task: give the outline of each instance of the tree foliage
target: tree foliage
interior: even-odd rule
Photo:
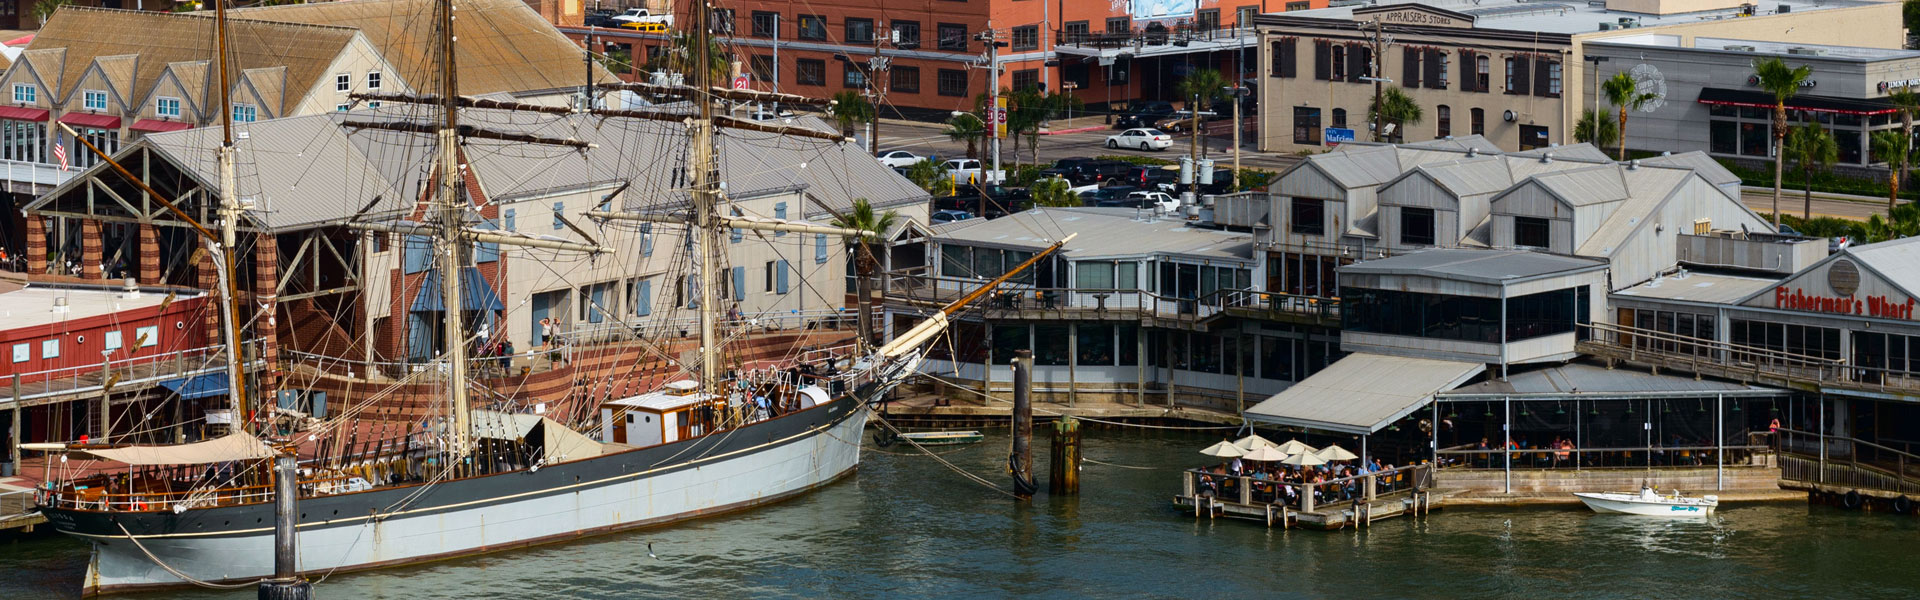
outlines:
[[[951,140],[966,143],[966,157],[970,159],[978,159],[978,143],[987,136],[984,120],[975,113],[960,113],[949,118],[946,123],[946,128],[941,132]]]
[[[679,32],[671,37],[670,44],[666,50],[650,58],[643,67],[649,72],[674,74],[682,76],[687,84],[692,84],[690,75],[693,67],[694,57],[689,51],[694,42],[691,35]],[[716,84],[726,81],[731,69],[730,63],[731,59],[725,47],[716,40],[709,41],[709,62],[708,77]]]
[[[1407,127],[1421,122],[1424,116],[1422,107],[1412,98],[1398,88],[1386,88],[1381,95],[1380,103],[1384,108],[1370,101],[1367,111],[1368,122],[1373,123],[1375,114],[1378,110],[1383,122],[1395,125],[1395,133],[1391,136],[1374,135],[1376,140],[1389,139],[1395,140],[1402,139]]]
[[[954,188],[952,178],[944,163],[940,163],[930,160],[922,160],[909,167],[906,176],[913,183],[933,196],[937,197],[952,196]]]
[[[1610,103],[1617,108],[1618,128],[1618,145],[1617,160],[1625,160],[1626,130],[1629,110],[1640,110],[1648,103],[1658,98],[1657,94],[1650,92],[1644,92],[1638,89],[1638,81],[1624,71],[1603,82],[1602,91]]]
[[[1838,145],[1833,135],[1817,122],[1809,121],[1791,130],[1785,140],[1783,147],[1783,158],[1792,160],[1803,173],[1803,191],[1805,195],[1803,218],[1811,218],[1811,184],[1813,171],[1824,171],[1832,166],[1838,159]]]
[[[873,122],[877,117],[875,107],[863,94],[856,90],[842,90],[832,97],[834,103],[829,110],[841,129],[843,136],[854,137],[856,126],[864,125]]]
[[[1032,183],[1029,188],[1030,194],[1036,206],[1055,207],[1076,207],[1084,205],[1081,199],[1071,191],[1071,184],[1064,179],[1057,177],[1041,178]]]
[[[1583,110],[1581,117],[1575,125],[1574,135],[1575,141],[1593,144],[1597,148],[1604,149],[1615,145],[1618,140],[1618,130],[1614,121],[1598,113],[1592,109]]]

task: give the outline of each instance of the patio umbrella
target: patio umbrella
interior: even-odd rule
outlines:
[[[1301,442],[1296,439],[1287,442],[1278,446],[1280,450],[1290,455],[1315,452],[1316,450],[1310,446]]]
[[[1315,466],[1325,464],[1327,461],[1310,452],[1303,452],[1301,453],[1292,455],[1281,461],[1282,464],[1302,467]]]
[[[1240,447],[1242,450],[1251,451],[1261,447],[1276,447],[1278,445],[1263,437],[1257,434],[1253,434],[1235,441],[1234,445]]]
[[[1353,460],[1360,457],[1336,445],[1331,445],[1315,453],[1318,457],[1329,462],[1336,461]]]
[[[1246,454],[1242,458],[1246,460],[1266,462],[1271,462],[1282,461],[1290,457],[1285,453],[1280,451],[1274,446],[1261,446]]]
[[[1225,458],[1241,457],[1247,453],[1230,442],[1222,441],[1200,451],[1203,454]]]

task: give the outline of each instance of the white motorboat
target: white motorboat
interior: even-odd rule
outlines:
[[[1718,496],[1688,497],[1676,491],[1663,496],[1651,488],[1644,488],[1638,493],[1597,492],[1575,493],[1589,508],[1599,513],[1616,513],[1649,516],[1710,516],[1718,506]]]

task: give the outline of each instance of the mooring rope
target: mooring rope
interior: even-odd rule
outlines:
[[[902,437],[900,439],[907,442],[914,447],[959,474],[992,490],[1016,499],[1020,499],[1018,495],[1003,489],[982,477],[967,471],[948,461],[939,454],[929,451],[922,445],[910,438]],[[898,436],[904,433],[876,412],[871,416],[875,421]]]
[[[1207,430],[1240,429],[1245,425],[1200,426],[1171,426],[1129,423],[1099,419],[1077,415],[1069,415],[1079,420],[1117,426],[1167,430]],[[993,397],[987,394],[929,374],[919,374],[991,401],[996,402],[1011,404],[1011,401]],[[1068,416],[1068,413],[1033,406],[1034,411],[1057,416]]]
[[[1172,470],[1167,468],[1155,467],[1131,466],[1104,462],[1084,457],[1080,457],[1083,462],[1087,462],[1100,465],[1127,469],[1144,470]]]
[[[146,555],[150,560],[170,573],[183,580],[192,584],[212,589],[237,589],[258,585],[258,582],[251,582],[232,584],[219,584],[196,579],[170,566],[152,553],[118,521],[114,520],[116,525],[130,541]]]

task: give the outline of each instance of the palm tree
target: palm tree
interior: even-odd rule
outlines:
[[[1902,125],[1902,131],[1909,140],[1913,139],[1913,123],[1915,114],[1920,112],[1920,93],[1916,93],[1910,86],[1902,86],[1889,94],[1888,101],[1898,110]],[[1910,161],[1904,159],[1901,165],[1903,176],[1910,175]]]
[[[1805,203],[1802,219],[1811,219],[1811,177],[1814,170],[1824,170],[1832,166],[1838,159],[1838,147],[1834,136],[1818,123],[1812,120],[1792,129],[1783,145],[1783,158],[1791,158],[1803,172],[1803,191],[1805,195]]]
[[[953,180],[945,164],[931,160],[921,160],[909,167],[906,175],[908,179],[934,197],[943,197],[953,195]]]
[[[966,145],[966,157],[970,159],[978,159],[978,142],[987,135],[984,120],[974,113],[961,113],[952,116],[946,123],[946,128],[941,132],[953,141],[964,141]]]
[[[690,35],[682,33],[673,35],[668,49],[648,60],[644,67],[650,72],[663,72],[685,76],[693,67],[690,50],[693,41]],[[725,47],[718,42],[717,38],[709,43],[709,81],[726,82],[731,69],[731,58]]]
[[[1617,160],[1625,161],[1626,129],[1629,109],[1638,110],[1644,107],[1647,103],[1657,99],[1659,95],[1649,92],[1641,92],[1638,88],[1638,82],[1624,71],[1605,81],[1602,85],[1602,90],[1612,105],[1617,107],[1618,123],[1618,145]]]
[[[1401,139],[1407,127],[1419,123],[1423,117],[1423,110],[1417,102],[1398,88],[1386,88],[1383,92],[1380,104],[1385,108],[1378,108],[1370,101],[1367,114],[1369,122],[1373,122],[1376,109],[1380,111],[1380,120],[1387,124],[1393,124],[1396,130],[1393,136],[1385,136],[1376,131],[1376,142],[1384,138],[1390,141]]]
[[[1064,179],[1057,177],[1050,177],[1035,181],[1029,188],[1030,194],[1036,206],[1055,207],[1077,207],[1085,205],[1081,199],[1070,191],[1071,185]]]
[[[1200,112],[1204,110],[1211,101],[1226,97],[1226,81],[1218,70],[1210,69],[1199,69],[1191,72],[1176,85],[1176,92],[1187,101],[1187,107],[1192,116],[1190,136],[1193,156],[1197,161],[1199,157],[1200,141],[1203,134],[1200,124]]]
[[[1010,132],[1017,136],[1024,135],[1027,139],[1030,156],[1033,164],[1040,164],[1037,152],[1039,130],[1040,126],[1063,113],[1079,106],[1082,102],[1073,95],[1061,93],[1050,93],[1043,89],[1030,88],[1026,95],[1016,92],[1012,99],[1013,107],[1010,111],[1009,120]],[[1016,125],[1020,128],[1016,131],[1012,128]]]
[[[1811,74],[1811,69],[1804,65],[1790,69],[1779,58],[1772,58],[1754,64],[1755,75],[1761,88],[1772,94],[1775,100],[1772,128],[1775,150],[1779,151],[1787,133],[1785,100],[1796,94]],[[1774,173],[1773,208],[1775,214],[1774,225],[1778,230],[1783,168],[1782,157],[1776,153]],[[1906,158],[1904,150],[1900,154],[1899,163],[1903,169]]]
[[[1575,125],[1574,137],[1576,141],[1593,144],[1597,148],[1604,148],[1615,144],[1618,139],[1618,132],[1614,121],[1591,109],[1583,110],[1581,117]]]
[[[1874,157],[1887,163],[1888,167],[1889,188],[1888,207],[1890,211],[1895,207],[1900,186],[1901,173],[1895,166],[1905,163],[1910,152],[1909,138],[1905,137],[1903,133],[1893,130],[1873,131],[1870,141],[1870,151]]]
[[[850,212],[835,215],[833,226],[867,232],[861,236],[844,236],[843,241],[855,255],[857,305],[859,319],[857,337],[862,343],[870,343],[873,329],[868,305],[871,301],[871,278],[877,264],[867,243],[868,239],[876,239],[894,226],[900,217],[895,211],[876,213],[871,204],[866,198],[856,198]]]
[[[877,115],[874,107],[861,92],[854,90],[842,90],[831,97],[834,103],[830,109],[845,137],[853,137],[855,125],[863,125],[874,121]]]

